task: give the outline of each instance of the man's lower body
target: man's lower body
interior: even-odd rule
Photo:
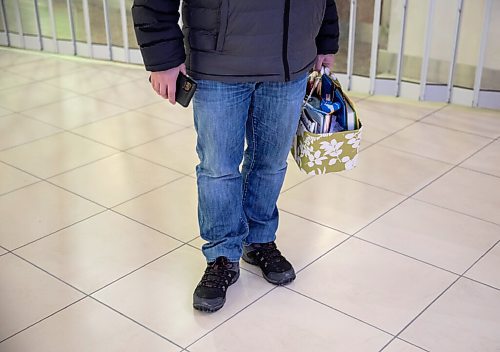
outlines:
[[[194,308],[213,312],[224,305],[226,288],[237,280],[239,273],[238,261],[241,257],[252,264],[260,266],[266,279],[274,284],[285,284],[294,279],[295,274],[291,266],[281,254],[274,243],[278,224],[278,209],[276,204],[284,179],[287,167],[286,161],[298,123],[301,105],[305,94],[307,75],[297,80],[286,82],[225,83],[211,80],[199,80],[193,102],[195,125],[198,136],[196,149],[201,162],[196,167],[198,190],[198,217],[201,237],[207,242],[201,247],[208,264],[206,271],[194,293]],[[248,145],[245,150],[245,138]]]

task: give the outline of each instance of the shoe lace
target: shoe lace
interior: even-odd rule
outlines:
[[[208,265],[202,278],[200,282],[200,285],[211,288],[222,288],[225,290],[229,285],[233,275],[227,266],[228,266],[229,262],[226,257],[218,257],[216,261]]]
[[[271,269],[279,271],[282,267],[282,263],[286,261],[286,260],[279,250],[274,242],[269,243],[261,244],[257,250],[256,248],[255,255],[259,262],[263,263],[265,267],[270,267]]]

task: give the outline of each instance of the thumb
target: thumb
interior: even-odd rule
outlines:
[[[185,75],[187,75],[186,68],[185,64],[181,64],[180,67],[180,71]]]

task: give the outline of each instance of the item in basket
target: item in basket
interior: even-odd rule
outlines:
[[[313,107],[316,109],[321,110],[321,100],[318,98],[313,96],[309,98],[308,103]]]
[[[344,131],[344,129],[337,121],[333,121],[329,129],[328,133],[333,133],[340,132]]]
[[[321,96],[322,100],[331,101],[333,100],[334,96],[334,84],[331,78],[327,75],[322,75],[321,82]]]
[[[317,122],[312,119],[309,115],[305,109],[302,112],[301,117],[300,119],[307,131],[314,133],[316,132],[317,128]]]
[[[324,117],[323,129],[322,129],[321,133],[328,133],[332,120],[332,115],[330,114],[326,114]]]
[[[346,103],[345,106],[346,106],[347,114],[347,120],[346,118],[347,126],[346,130],[355,130],[356,128],[356,115],[349,103]]]
[[[343,130],[347,130],[347,119],[345,106],[347,105],[344,101],[342,96],[337,89],[334,94],[335,94],[335,101],[340,103],[341,104],[341,108],[340,109],[336,111],[335,115],[337,116],[337,122],[342,126]]]
[[[341,108],[341,104],[338,102],[334,102],[325,100],[321,100],[320,106],[320,110],[321,110],[327,113],[333,113]]]
[[[312,131],[310,132],[316,133],[320,133],[323,131],[326,113],[322,111],[315,108],[308,103],[306,103],[304,107],[304,110],[308,117],[312,120],[316,122],[317,124],[316,128],[314,132]]]

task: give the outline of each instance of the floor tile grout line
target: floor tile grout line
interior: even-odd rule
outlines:
[[[438,162],[449,165],[457,166],[461,163],[474,155],[474,153],[462,161],[456,164],[450,162],[432,158],[422,155],[408,151],[404,150],[397,149],[392,147],[380,144],[379,147],[381,147],[392,150],[422,158],[429,160]],[[402,193],[379,186],[373,185],[369,183],[362,181],[356,180],[344,175],[343,176],[339,172],[337,176],[341,177],[355,181],[378,188],[383,190],[398,194],[406,197],[407,195]],[[370,142],[370,145],[369,145],[358,152],[361,153],[371,147],[377,144],[384,139],[391,136],[393,134],[395,134],[409,126],[414,125],[412,124],[404,127],[381,139],[376,142]],[[287,192],[293,188],[313,178],[312,176],[288,188],[281,193]],[[480,151],[485,147],[483,146],[477,151]]]
[[[135,219],[112,208],[108,208],[107,210],[115,213],[128,219],[148,228],[155,231],[160,233],[165,236],[169,237],[169,238],[186,245],[189,245],[189,242],[193,240],[194,239],[192,239],[188,241],[187,242],[181,239],[167,233],[163,231],[145,223],[144,223],[137,219]],[[193,246],[190,245],[192,248]]]
[[[69,128],[62,127],[48,122],[40,119],[35,116],[31,116],[26,114],[26,112],[31,110],[26,110],[22,112],[17,113],[39,122],[42,122],[49,125],[50,126],[55,127],[68,132],[78,128],[87,126],[92,124],[95,123],[103,121],[109,118],[115,117],[128,112],[127,110],[121,111],[99,118],[96,120],[84,123],[84,124]],[[84,96],[74,96],[76,97],[71,97],[63,100],[77,99],[76,98],[86,97]],[[56,103],[54,102],[49,104],[47,105],[50,105]],[[34,108],[38,110],[39,107]]]
[[[428,113],[416,120],[412,120],[413,122],[399,129],[398,129],[382,138],[377,141],[377,142],[370,145],[366,148],[364,149],[367,149],[371,147],[371,146],[384,140],[387,139],[392,136],[416,124],[425,118],[436,112],[440,111],[446,107],[446,105],[442,107],[441,107],[430,113]]]
[[[341,231],[340,232],[344,233],[350,236],[339,244],[339,245],[343,243],[360,232],[364,229],[384,216],[406,201],[411,198],[416,194],[440,178],[449,173],[449,172],[457,167],[457,164],[447,171],[438,177],[434,179],[409,196],[404,199],[400,201],[396,204],[359,229],[351,234]],[[300,270],[303,270],[311,265],[321,258],[322,256],[310,263],[305,267]],[[299,215],[289,212],[288,213],[301,217]],[[329,226],[326,226],[334,230],[338,230]],[[323,256],[329,253],[329,251],[325,253],[324,252]],[[325,226],[324,224],[318,223],[319,225]],[[303,218],[303,219],[311,221],[310,219]],[[280,208],[281,212],[285,210]],[[478,153],[481,149],[475,152]],[[483,147],[484,149],[487,145]],[[312,221],[316,223],[318,222]]]
[[[25,63],[38,61],[44,59],[44,56],[39,54],[39,52],[33,53],[30,49],[29,51],[25,49],[18,49],[24,52],[22,53],[15,50],[10,50],[11,47],[0,46],[1,51],[9,53],[7,54],[11,56],[13,52],[18,56],[30,57],[30,59],[36,57],[36,59],[31,61],[24,61],[27,62]],[[0,70],[11,65],[11,63],[8,64],[4,66],[0,66]],[[22,64],[20,63],[16,63],[18,64],[13,64],[15,65]],[[8,51],[4,49],[9,48]]]
[[[226,319],[221,322],[198,338],[197,339],[186,346],[185,347],[186,350],[199,341],[230,320],[257,302],[270,293],[278,288],[280,286],[276,286],[271,288],[266,292],[258,297]]]
[[[130,202],[157,190],[173,183],[181,180],[187,177],[188,176],[179,173],[179,175],[172,179],[153,188],[136,195],[131,198],[127,199],[126,200],[108,207],[107,208],[114,211],[118,213],[120,213],[114,209],[126,203]]]
[[[488,147],[494,144],[499,141],[500,141],[500,136],[494,139],[481,149],[480,151],[482,151]],[[467,167],[460,166],[464,163],[468,160],[470,159],[478,153],[475,153],[469,156],[465,159],[461,161],[458,165],[459,166],[465,168]]]
[[[88,296],[88,294],[82,290],[75,286],[58,277],[42,267],[36,264],[17,253],[13,251],[12,250],[11,254],[33,266],[47,274],[53,278],[68,286],[82,294],[86,296]]]
[[[391,248],[369,240],[364,238],[359,237],[355,235],[352,235],[351,237],[376,246],[404,256],[417,261],[423,264],[429,265],[437,269],[439,269],[447,272],[454,275],[460,275],[460,274],[451,270],[432,263],[427,261],[399,251],[395,249]]]
[[[60,89],[67,90],[74,93],[81,95],[85,95],[90,94],[95,91],[100,90],[106,88],[108,89],[113,87],[113,84],[110,84],[109,86],[97,88],[90,91],[80,91],[58,85],[55,83],[47,82],[59,78],[61,78],[68,75],[61,75],[42,80],[41,82],[52,86]],[[101,68],[87,66],[76,72],[68,74],[71,75],[84,73],[84,70],[91,70],[95,71]],[[119,83],[127,83],[138,79],[130,76],[129,76],[120,76],[126,78],[126,80]],[[120,75],[111,71],[106,71],[106,73],[118,76]]]
[[[116,282],[124,278],[143,267],[161,258],[186,245],[188,245],[185,242],[180,245],[172,249],[167,252],[136,269],[96,290],[91,293],[87,293],[74,286],[39,266],[18,254],[12,252],[12,254],[30,264],[49,275],[55,279],[70,287],[84,295],[84,296],[68,305],[45,317],[15,333],[0,341],[0,344],[6,340],[47,319],[53,315],[84,299],[89,297],[104,305],[109,308],[134,322],[150,331],[151,331],[170,342],[174,343],[168,339],[160,334],[152,330],[128,316],[121,312],[100,301],[96,297],[90,296],[103,289],[111,284]],[[179,344],[178,346],[182,348]]]
[[[90,296],[95,294],[105,289],[109,286],[127,277],[141,269],[157,261],[158,261],[164,257],[183,247],[187,246],[187,244],[185,243],[180,242],[177,246],[171,249],[159,256],[150,260],[147,262],[119,277],[101,287],[100,287],[93,291],[87,294]]]
[[[3,193],[0,193],[0,200],[2,196],[7,195],[11,193],[15,192],[36,184],[44,181],[44,179],[39,179],[35,181],[30,183],[10,190]],[[11,165],[7,164],[7,165],[12,167]],[[17,169],[20,171],[23,171],[19,169]],[[34,176],[30,174],[30,176]]]
[[[18,331],[8,336],[1,340],[0,341],[0,347],[3,342],[12,338],[21,333],[53,316],[75,304],[83,300],[88,297],[85,294],[84,296],[73,302],[40,319]]]
[[[432,305],[450,289],[460,278],[460,276],[459,276],[453,280],[447,287],[434,298],[433,298],[429,304],[428,304],[414,317],[397,333],[391,341],[389,341],[384,347],[383,345],[382,349],[378,351],[381,352],[387,347],[388,347],[393,340],[399,337],[399,335],[411,325],[417,319]]]
[[[41,180],[70,193],[76,196],[84,199],[104,209],[92,215],[65,226],[54,231],[22,245],[11,250],[8,252],[14,251],[50,236],[55,234],[60,231],[64,230],[79,223],[83,221],[89,220],[91,218],[107,211],[110,211],[149,228],[166,236],[174,240],[178,241],[182,243],[187,244],[188,243],[181,240],[162,231],[128,216],[117,211],[112,207],[108,207],[77,193],[54,183],[48,180]],[[151,190],[147,191],[130,199],[118,204],[113,207],[115,207],[130,201],[154,190],[165,186],[173,182],[174,182],[179,180],[187,176],[181,176]],[[32,184],[25,186],[21,188],[24,188],[28,187],[34,184]],[[37,183],[41,181],[35,182]]]
[[[143,328],[156,335],[176,346],[182,349],[183,347],[172,340],[163,335],[135,319],[126,315],[122,312],[116,309],[93,296],[89,295],[88,296],[86,296],[93,300],[95,301],[111,310],[125,318],[129,320]]]
[[[124,152],[129,152],[130,150],[144,145],[158,140],[163,138],[171,136],[176,134],[180,134],[180,133],[190,129],[190,127],[184,127],[180,129],[170,132],[165,135],[157,137],[156,137],[153,139],[136,145],[123,149]]]
[[[11,250],[10,250],[5,247],[0,245],[0,248],[4,250],[6,252],[2,254],[0,254],[0,256],[7,254],[11,252]]]
[[[163,165],[145,158],[125,151],[117,150],[115,148],[102,144],[117,151],[115,153],[107,155],[75,167],[66,170],[55,174],[45,178],[41,178],[30,172],[26,170],[20,168],[4,160],[0,160],[0,162],[17,169],[39,179],[39,181],[35,182],[13,190],[0,194],[0,196],[7,194],[12,192],[29,186],[40,181],[47,181],[52,178],[59,176],[63,174],[71,172],[83,167],[87,166],[99,161],[124,153],[132,157],[138,158],[174,172],[180,174],[184,176],[189,176],[189,174],[185,174],[184,172],[170,168],[170,167]],[[167,135],[162,137],[169,136]]]
[[[77,63],[86,66],[91,66],[96,65],[106,67],[111,67],[116,66],[120,68],[126,68],[134,70],[138,70],[140,66],[138,64],[134,64],[125,62],[106,60],[81,56],[78,56],[66,54],[56,53],[45,51],[36,51],[24,49],[20,49],[12,47],[8,47],[9,50],[4,50],[8,52],[10,51],[18,55],[26,54],[24,55],[34,57],[36,56],[41,58],[41,60],[51,60],[55,62],[68,62]],[[26,63],[33,62],[31,61],[26,61]],[[1,49],[6,47],[0,47]],[[24,63],[19,63],[18,65]]]
[[[101,209],[101,210],[86,217],[82,219],[76,221],[70,224],[64,226],[56,230],[41,236],[21,245],[14,248],[9,251],[10,252],[16,252],[17,255],[20,256],[16,251],[32,244],[36,242],[40,241],[61,231],[63,231],[82,222],[86,221],[107,211],[107,209]]]
[[[182,124],[168,120],[165,118],[160,117],[146,111],[141,111],[141,109],[145,109],[147,106],[145,106],[129,111],[136,111],[142,114],[144,114],[150,117],[158,119],[166,122],[184,127],[190,127],[188,128],[194,127],[194,124],[190,124],[188,125]],[[151,103],[153,104],[149,104],[148,106],[153,105],[160,104],[158,103]],[[165,102],[166,105],[169,102]],[[168,108],[164,109],[167,110]]]
[[[39,79],[34,79],[30,77],[24,75],[17,72],[10,71],[9,69],[3,69],[8,73],[12,75],[16,75],[21,77],[21,78],[29,80],[31,82],[24,83],[10,87],[0,88],[0,92],[4,90],[10,89],[17,88],[35,83],[42,83],[47,84],[53,87],[55,86],[44,81],[53,79],[69,74],[77,73],[72,70],[81,71],[86,67],[79,67],[77,68],[68,69],[68,72],[60,72],[53,76],[43,78]],[[35,61],[31,61],[33,62],[28,62],[24,63],[16,64],[9,68],[15,67],[16,66],[20,66],[25,64],[28,65],[35,63]],[[37,60],[38,61],[42,61],[47,59]],[[60,90],[64,88],[58,87]],[[74,91],[67,89],[71,92]]]
[[[116,152],[114,153],[100,158],[78,166],[50,176],[46,178],[46,179],[55,177],[68,172],[73,171],[77,169],[82,167],[87,166],[93,163],[122,153],[126,153],[128,155],[154,164],[183,175],[188,176],[184,172],[172,168],[129,152],[129,150],[149,143],[154,141],[158,139],[164,138],[182,131],[185,129],[180,130],[168,133],[165,135],[161,136],[149,141],[136,145],[122,150],[117,148],[89,138],[85,136],[79,135],[70,131],[67,132],[90,141],[101,145],[110,148],[115,149]]]
[[[446,288],[436,297],[420,312],[406,325],[397,333],[396,338],[403,332],[417,319],[432,305],[452,287],[457,282],[461,279],[469,279],[464,276],[469,270],[473,267],[489,252],[500,242],[498,239],[495,244],[494,244],[473,263],[461,274]],[[486,285],[481,282],[478,282],[488,287],[490,286]],[[383,350],[386,346],[379,351],[379,352]],[[477,280],[472,280],[475,281]]]
[[[129,155],[160,166],[169,170],[173,171],[186,176],[190,176],[182,171],[173,169],[169,167],[156,162],[134,154],[129,152],[129,150],[149,143],[162,138],[168,137],[172,135],[183,131],[191,127],[184,127],[179,130],[171,132],[156,138],[122,150],[99,141],[90,138],[86,136],[75,133],[70,130],[62,130],[50,135],[35,139],[15,146],[9,147],[0,151],[0,153],[8,149],[14,148],[19,146],[40,140],[47,137],[51,137],[57,134],[67,132],[76,136],[86,139],[90,141],[115,150],[116,152],[99,158],[75,167],[68,169],[56,174],[50,176],[42,179],[45,180],[58,176],[65,173],[73,171],[81,167],[87,166],[93,163],[121,153],[126,153]],[[40,178],[40,177],[20,168],[16,167],[18,170],[25,172],[35,177]],[[10,166],[15,167],[15,166],[11,164],[4,160],[0,160],[2,162]]]
[[[379,327],[373,324],[363,320],[357,317],[332,306],[317,299],[301,292],[296,289],[287,286],[283,286],[284,289],[288,290],[297,294],[305,298],[315,302],[327,308],[335,311],[355,320],[378,330],[395,338],[394,334]]]
[[[301,215],[295,213],[291,211],[278,207],[279,211],[282,212],[295,216],[302,219],[313,223],[317,225],[319,225],[325,228],[336,231],[348,236],[354,235],[350,233],[340,229],[334,227],[327,224],[322,223],[312,219],[309,219]]]
[[[443,209],[462,215],[478,220],[484,222],[486,222],[493,225],[500,226],[500,224],[498,223],[493,222],[493,221],[482,218],[466,213],[450,208],[424,200],[418,198],[414,198],[412,195],[411,199],[419,202],[424,203]]]
[[[404,339],[400,337],[396,337],[392,339],[391,342],[394,341],[398,340],[402,341],[407,344],[411,345],[415,347],[419,350],[427,352],[431,352],[432,351],[428,350],[421,346],[417,345],[414,343]],[[383,346],[383,348],[386,348],[388,346]],[[383,350],[379,350],[378,352],[382,351]],[[390,346],[390,343],[387,345]]]
[[[104,99],[91,95],[98,92],[111,89],[111,88],[115,87],[132,83],[137,81],[144,80],[144,78],[135,78],[130,81],[120,83],[113,86],[98,89],[88,93],[79,93],[85,96],[93,98],[97,100],[123,108],[128,110],[132,110],[134,111],[145,107],[154,104],[156,104],[165,100],[151,101],[141,105],[130,107],[122,105],[119,105],[113,102],[104,100]],[[155,97],[155,99],[160,99],[160,97]]]
[[[45,138],[52,137],[65,132],[67,132],[61,129],[59,131],[55,131],[55,132],[48,135],[43,136],[27,141],[14,145],[9,146],[5,148],[0,149],[0,154],[4,152],[8,151],[12,149],[26,145],[30,143],[35,142],[41,140]]]
[[[461,133],[466,133],[464,134],[490,139],[496,139],[498,136],[495,137],[483,135],[479,133],[466,131],[454,128],[448,127],[447,127],[434,123],[423,120],[424,121],[419,121],[420,123],[431,126],[443,128],[448,130]],[[432,115],[428,116],[426,119],[430,117],[432,117]]]
[[[323,257],[324,256],[335,249],[342,244],[348,240],[352,238],[363,241],[398,254],[406,257],[434,267],[434,268],[442,270],[454,275],[461,275],[461,274],[445,268],[424,260],[399,251],[392,248],[388,247],[358,236],[355,234],[349,234],[345,232],[342,232],[343,234],[349,236],[343,240],[332,247],[296,272],[298,273],[303,271],[304,269]],[[283,211],[289,214],[299,217],[307,221],[309,221],[321,226],[327,228],[340,232],[340,231],[336,229],[323,224],[312,221],[295,214],[288,211]],[[488,284],[478,281],[478,282],[483,284],[488,285]],[[492,287],[496,289],[498,288]]]
[[[498,175],[493,174],[483,171],[475,169],[468,167],[462,166],[462,163],[458,164],[460,165],[456,165],[460,168],[463,169],[470,171],[476,172],[487,176],[498,178],[500,178],[500,174]]]
[[[460,277],[467,277],[465,276],[470,269],[472,268],[483,258],[496,246],[499,245],[500,241],[500,239],[499,239],[475,261],[461,274],[460,273]],[[483,283],[477,280],[473,280],[481,283]],[[496,289],[499,290],[500,290],[500,289]]]
[[[381,141],[379,141],[368,146],[365,150],[374,146],[375,145],[396,151],[404,153],[422,158],[429,160],[458,166],[460,164],[471,157],[471,156],[476,153],[474,152],[466,156],[465,159],[462,159],[458,161],[446,161],[442,159],[439,159],[407,150],[402,149],[387,145],[381,144],[377,144]],[[478,150],[482,150],[485,145],[482,145],[478,148]],[[489,141],[486,145],[489,145],[493,140],[489,139]]]
[[[497,287],[492,285],[478,280],[468,276],[463,275],[461,278],[466,279],[467,279],[483,286],[485,286],[491,289],[495,290],[500,291],[500,287]]]
[[[385,215],[404,202],[411,198],[412,198],[418,193],[446,175],[447,175],[452,171],[458,167],[458,165],[455,165],[439,176],[433,179],[422,187],[408,196],[400,202],[376,218],[375,219],[353,233],[353,235],[355,235]],[[473,155],[478,153],[494,141],[491,141],[475,152]]]
[[[41,108],[59,102],[74,98],[83,97],[94,99],[102,103],[105,103],[126,110],[119,113],[113,115],[113,116],[124,113],[128,112],[132,112],[136,111],[145,114],[150,117],[179,126],[186,127],[186,126],[181,124],[175,123],[154,115],[139,111],[138,110],[142,109],[150,105],[160,103],[158,102],[153,102],[142,105],[138,107],[130,108],[108,101],[102,99],[91,95],[94,93],[101,90],[108,89],[112,87],[112,85],[107,87],[101,88],[87,92],[81,92],[70,89],[63,87],[58,86],[44,81],[53,79],[64,76],[64,73],[57,76],[40,80],[32,80],[32,82],[25,84],[38,83],[43,83],[60,90],[67,91],[76,95],[60,99],[52,102],[46,103],[24,110],[13,112],[14,113],[20,113],[35,109]],[[140,80],[143,78],[138,78],[126,77],[131,79],[119,84],[125,84]],[[61,127],[47,123],[47,122],[25,115],[26,116],[55,127],[62,129]],[[100,121],[101,119],[88,123],[89,124]],[[83,124],[85,125],[75,127],[77,128],[88,124]],[[85,67],[80,70],[86,69]],[[107,72],[113,73],[109,71]]]
[[[350,239],[354,236],[350,235],[344,239],[340,242],[335,245],[307,264],[299,270],[297,271],[297,275],[315,263],[320,260],[327,255],[346,242],[350,240]]]
[[[135,222],[154,230],[180,242],[185,243],[185,242],[151,226],[141,222],[125,214],[123,214],[113,208],[133,200],[154,190],[149,190],[132,198],[113,206],[114,207],[108,207],[77,193],[54,183],[53,183],[48,180],[44,180],[54,186],[55,186],[75,195],[93,203],[103,208],[105,208],[102,212],[108,211],[113,212],[119,215],[127,218]],[[162,185],[157,187],[156,189],[163,187],[171,183],[180,180],[186,176],[181,176],[168,182]]]
[[[402,154],[414,156],[424,159],[450,165],[457,165],[458,163],[451,162],[449,161],[445,161],[441,159],[438,159],[423,155],[413,152],[407,150],[397,149],[392,147],[388,145],[380,144],[377,143],[379,142],[375,142],[370,144],[367,148],[365,148],[358,153],[361,153],[370,147],[377,145],[377,147],[394,151],[402,153]]]

